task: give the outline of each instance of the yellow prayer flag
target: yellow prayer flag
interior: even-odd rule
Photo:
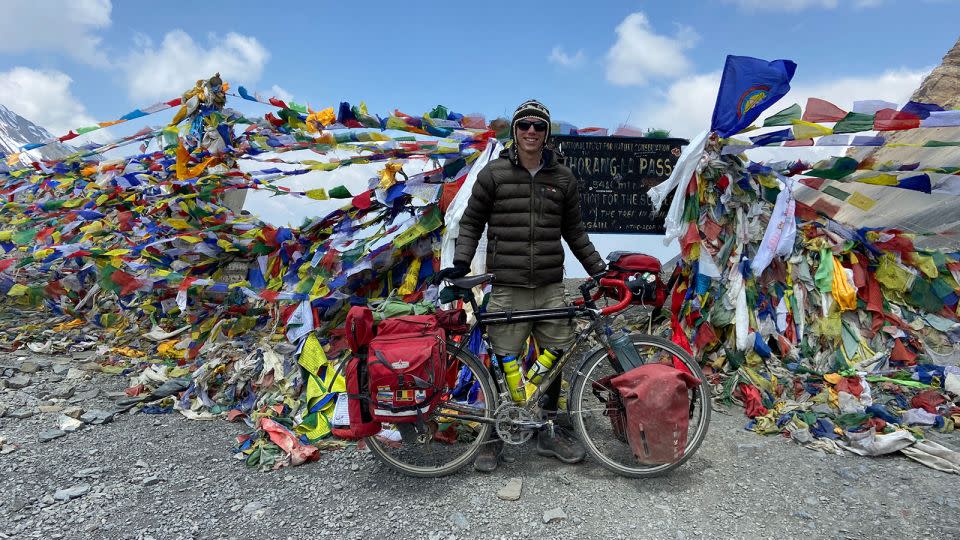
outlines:
[[[885,186],[894,186],[898,185],[898,179],[895,175],[889,174],[879,174],[873,176],[858,178],[855,180],[858,182],[869,184]]]
[[[15,297],[19,297],[25,295],[29,288],[21,284],[14,284],[10,289],[7,294],[8,296]]]
[[[833,130],[815,123],[799,120],[792,120],[794,137],[797,140],[823,136],[832,134]]]
[[[315,189],[309,190],[305,192],[307,197],[316,200],[328,200],[329,196],[324,188],[319,188]]]
[[[876,201],[869,197],[859,192],[853,192],[846,202],[853,205],[863,211],[868,211],[875,205]]]

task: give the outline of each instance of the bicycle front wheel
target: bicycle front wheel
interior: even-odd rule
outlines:
[[[447,366],[456,376],[453,382],[444,388],[441,403],[424,421],[425,430],[419,432],[414,424],[384,424],[381,433],[364,439],[372,453],[386,465],[403,474],[416,477],[439,477],[451,474],[473,461],[490,434],[497,397],[488,370],[479,359],[466,350],[457,351],[455,343],[447,343]],[[476,418],[491,420],[483,421]]]
[[[711,412],[709,386],[700,373],[700,367],[686,351],[671,341],[658,337],[637,333],[630,336],[644,364],[658,363],[672,365],[674,357],[679,358],[702,383],[687,391],[690,405],[685,446],[681,458],[669,463],[643,464],[635,457],[621,426],[615,426],[616,421],[611,421],[611,412],[608,407],[612,390],[608,377],[618,375],[605,349],[597,349],[585,359],[576,373],[570,396],[570,415],[575,429],[592,457],[609,470],[624,476],[638,478],[659,476],[680,466],[694,454],[706,436]]]

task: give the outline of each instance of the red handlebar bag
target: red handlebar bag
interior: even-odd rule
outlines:
[[[645,364],[613,378],[610,382],[619,393],[624,406],[627,439],[633,453],[641,464],[662,464],[675,462],[683,457],[686,444],[690,401],[688,395],[688,390],[699,385],[700,381],[691,374],[663,364]]]

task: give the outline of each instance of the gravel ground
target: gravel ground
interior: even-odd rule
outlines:
[[[444,479],[420,480],[395,475],[356,447],[324,452],[319,462],[272,472],[258,472],[231,458],[233,437],[243,432],[245,426],[219,421],[190,421],[178,415],[119,414],[103,425],[88,425],[49,442],[40,442],[40,434],[57,427],[61,412],[41,412],[53,404],[111,411],[113,398],[126,386],[123,377],[66,369],[59,358],[36,355],[26,359],[27,369],[39,368],[25,388],[16,389],[24,362],[15,355],[0,359],[0,410],[0,437],[6,440],[0,455],[0,538],[405,538],[801,538],[958,538],[960,499],[953,476],[927,468],[898,455],[880,458],[828,455],[807,450],[779,437],[763,438],[742,430],[745,419],[739,410],[715,416],[703,448],[685,465],[666,478],[640,481],[616,477],[592,462],[569,466],[536,455],[530,446],[508,449],[514,460],[488,476],[468,470]],[[495,495],[512,477],[522,478],[522,495],[518,501],[502,501]],[[960,449],[957,435],[932,434],[936,440]]]

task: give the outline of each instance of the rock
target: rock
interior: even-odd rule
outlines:
[[[48,442],[66,435],[66,432],[59,429],[55,429],[53,430],[49,430],[42,432],[38,435],[39,442]]]
[[[470,530],[470,525],[466,517],[460,511],[455,511],[447,518],[452,524],[460,529],[465,530]]]
[[[22,373],[32,374],[37,372],[40,369],[37,363],[30,361],[22,361],[19,368]]]
[[[101,366],[98,362],[92,361],[86,361],[88,362],[83,362],[79,365],[79,369],[84,371],[95,372],[101,372]]]
[[[84,370],[70,367],[65,375],[68,380],[73,379],[82,379],[85,374]]]
[[[19,419],[23,419],[28,418],[34,415],[34,410],[25,408],[24,409],[20,409],[8,412],[6,416],[13,418]]]
[[[356,472],[360,470],[360,466],[356,463],[352,463],[350,467],[351,471],[352,471]]]
[[[806,497],[803,502],[809,506],[818,506],[820,501],[816,498],[811,496],[812,497]]]
[[[85,412],[83,408],[78,406],[71,406],[66,408],[62,411],[63,415],[75,419],[79,419],[81,415]]]
[[[506,485],[497,492],[497,497],[502,500],[509,501],[515,501],[520,499],[522,488],[522,478],[514,477],[509,480]]]
[[[59,416],[59,429],[66,432],[73,432],[79,429],[84,423],[80,420],[63,415]]]
[[[59,412],[64,408],[60,405],[39,405],[38,410],[42,413],[54,413]]]
[[[72,396],[75,392],[75,388],[73,385],[66,384],[56,387],[49,395],[50,398],[66,399]]]
[[[555,509],[548,510],[544,512],[542,520],[545,524],[554,522],[558,522],[562,520],[566,519],[567,516],[561,508],[553,508]]]
[[[142,460],[138,460],[134,465],[134,467],[141,468],[146,468],[149,466],[146,462]]]
[[[81,403],[85,401],[89,401],[94,399],[99,396],[100,390],[96,388],[91,389],[82,391],[75,394],[70,401],[72,403]]]
[[[142,484],[145,486],[152,486],[157,484],[160,482],[160,478],[157,476],[149,476],[151,477],[147,477],[142,480]]]
[[[85,423],[96,425],[100,425],[111,422],[114,416],[114,413],[107,411],[97,409],[93,409],[84,413],[79,418]]]
[[[835,469],[835,473],[841,478],[845,480],[852,481],[858,480],[858,476],[854,470],[848,467]]]
[[[5,404],[0,403],[0,418],[1,418],[6,415],[8,409],[7,408]]]
[[[736,445],[736,450],[737,458],[742,460],[743,459],[755,458],[760,454],[763,448],[763,445],[754,443],[740,443]]]
[[[27,374],[22,373],[9,378],[6,382],[8,387],[14,389],[21,389],[31,385],[31,377]]]
[[[74,499],[82,496],[89,492],[91,488],[90,484],[85,483],[67,488],[57,490],[54,494],[54,500],[63,501]]]
[[[242,511],[246,514],[253,514],[262,515],[268,512],[270,509],[269,505],[261,501],[252,501],[243,506]]]
[[[92,467],[79,470],[74,475],[75,478],[83,479],[100,473],[104,470],[100,467]]]
[[[68,372],[70,368],[70,364],[64,363],[54,363],[51,367],[54,374],[60,376],[64,376]]]

